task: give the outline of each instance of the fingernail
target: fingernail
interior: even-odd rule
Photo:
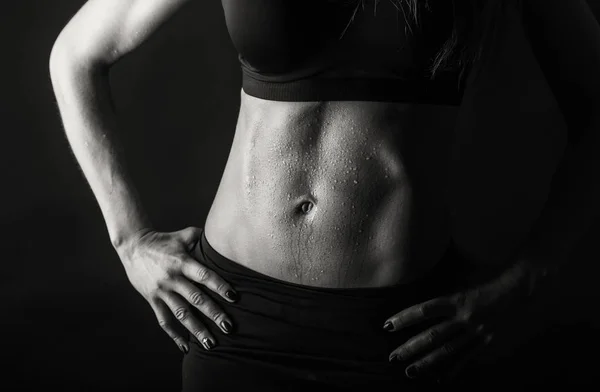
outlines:
[[[418,370],[416,367],[412,366],[408,367],[407,367],[405,371],[406,376],[410,378],[416,378],[418,375]]]
[[[398,358],[396,354],[394,354],[396,353],[392,354],[389,356],[389,360],[390,362],[398,360]]]
[[[186,345],[182,344],[178,344],[178,346],[180,350],[181,351],[185,354],[187,354],[189,351],[188,347]]]
[[[202,341],[203,346],[208,350],[212,349],[214,346],[214,342],[209,338],[203,338]]]
[[[390,331],[394,329],[393,324],[389,321],[388,321],[383,325],[383,329],[387,331]]]
[[[236,301],[237,299],[237,293],[231,290],[228,290],[225,294],[225,296],[229,299],[233,301]]]
[[[227,320],[223,320],[225,321],[222,321],[220,325],[221,325],[222,329],[227,333],[230,333],[232,331],[232,327],[231,322],[230,324]]]

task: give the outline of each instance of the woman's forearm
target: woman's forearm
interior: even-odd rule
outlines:
[[[149,227],[150,223],[141,205],[135,189],[128,177],[116,138],[117,123],[109,85],[108,66],[89,60],[78,60],[68,53],[68,49],[57,43],[52,52],[50,63],[50,72],[53,86],[68,141],[101,209],[113,245],[116,249],[133,234]]]
[[[580,140],[569,145],[558,169],[554,176],[550,194],[542,212],[523,247],[520,257],[524,262],[550,276],[559,273],[561,268],[568,262],[569,255],[600,214],[600,103],[593,106],[599,109],[593,111]]]

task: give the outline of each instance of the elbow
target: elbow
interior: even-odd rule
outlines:
[[[57,40],[52,47],[49,58],[49,74],[51,83],[57,98],[60,102],[62,97],[65,84],[69,85],[69,79],[73,80],[75,66],[75,62],[65,46],[60,40]]]
[[[72,76],[76,71],[86,65],[85,64],[85,60],[77,56],[64,39],[59,38],[55,42],[51,50],[49,58],[49,71],[51,79],[54,83],[58,80],[63,78]]]
[[[60,79],[67,78],[71,78],[83,72],[86,73],[95,72],[108,69],[110,65],[87,51],[81,49],[74,45],[72,41],[62,35],[56,39],[52,47],[48,62],[50,76],[53,82]]]
[[[49,72],[52,79],[55,79],[57,75],[61,73],[61,70],[64,70],[65,66],[71,62],[68,55],[68,51],[63,43],[58,38],[55,42],[51,50],[49,58]]]
[[[93,56],[86,55],[76,50],[70,45],[59,38],[52,47],[48,61],[50,82],[58,104],[61,108],[66,102],[81,99],[92,91],[99,78],[103,79],[108,77],[108,67],[99,61],[95,60]]]

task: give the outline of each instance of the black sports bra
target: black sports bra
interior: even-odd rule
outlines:
[[[442,72],[433,81],[424,71],[447,37],[452,22],[451,11],[438,19],[427,21],[430,27],[427,41],[421,41],[413,50],[405,32],[408,26],[398,0],[222,0],[228,30],[233,43],[238,52],[243,74],[242,87],[247,94],[260,98],[281,101],[395,101],[459,105],[465,85],[459,84],[458,72]],[[427,31],[428,25],[424,24],[423,31]]]

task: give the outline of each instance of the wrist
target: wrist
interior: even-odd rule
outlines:
[[[145,222],[134,226],[123,227],[113,230],[109,230],[109,234],[112,246],[118,252],[116,253],[121,253],[123,249],[131,244],[131,242],[140,237],[153,230],[149,222]]]
[[[522,278],[525,285],[526,293],[528,297],[537,296],[555,286],[557,282],[559,268],[560,264],[555,260],[531,253],[522,253],[517,258],[514,267],[520,277]]]
[[[119,197],[109,203],[104,203],[101,207],[111,243],[114,249],[118,251],[129,242],[131,238],[138,236],[143,235],[143,232],[151,231],[153,227],[152,223],[133,192],[129,191],[126,195],[128,197]]]

